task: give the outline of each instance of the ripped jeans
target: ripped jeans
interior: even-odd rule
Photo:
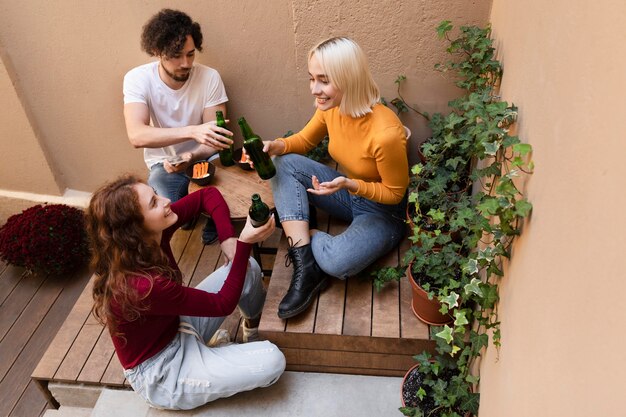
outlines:
[[[133,368],[124,371],[125,376],[135,391],[155,408],[178,410],[192,409],[217,399],[230,396],[237,393],[271,385],[276,382],[285,369],[286,364],[284,355],[276,346],[268,341],[234,344],[210,348],[205,345],[224,322],[224,317],[199,317],[181,316],[181,322],[187,323],[197,334],[178,332],[172,341],[156,355]],[[261,269],[251,257],[239,305],[242,315],[247,318],[257,318],[261,313],[265,295],[261,280]],[[219,291],[230,269],[229,265],[218,269],[196,287],[211,292]]]

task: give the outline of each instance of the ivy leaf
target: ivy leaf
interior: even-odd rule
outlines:
[[[469,324],[469,322],[466,317],[465,312],[461,311],[457,311],[454,315],[455,315],[455,319],[454,326],[465,326],[465,325]]]
[[[513,145],[513,151],[523,156],[531,152],[533,147],[529,144],[522,143],[518,143],[518,144]]]
[[[473,384],[474,384],[478,383],[480,379],[479,376],[471,375],[467,375],[465,379],[468,383]]]
[[[483,294],[482,299],[480,303],[483,308],[489,309],[493,308],[498,299],[497,287],[496,285],[486,284],[482,283],[481,287]]]
[[[412,166],[411,171],[413,175],[417,176],[422,171],[423,167],[423,165],[421,164],[416,164]]]
[[[438,333],[435,334],[435,336],[440,338],[446,341],[446,343],[450,344],[452,342],[453,338],[453,334],[452,329],[448,325],[444,325],[444,329]]]
[[[456,353],[461,350],[461,348],[455,345],[452,347],[452,351],[450,353],[451,356],[455,356]]]
[[[463,271],[467,273],[468,275],[472,275],[478,273],[479,269],[478,267],[478,263],[476,259],[469,259],[465,265],[463,267]],[[467,290],[467,285],[466,287],[466,292]],[[481,294],[476,294],[479,295]]]
[[[484,296],[483,295],[483,293],[480,288],[480,284],[482,283],[479,279],[475,278],[473,278],[470,282],[470,283],[465,285],[464,289],[466,294],[468,294],[468,295],[472,293],[480,297]]]
[[[515,206],[516,214],[521,217],[527,217],[530,212],[532,208],[532,204],[527,201],[527,200],[523,199],[521,200],[516,201]]]
[[[478,206],[478,210],[482,213],[481,214],[490,216],[496,214],[499,208],[499,204],[497,199],[490,196],[485,196],[482,200]]]
[[[453,292],[452,291],[449,295],[440,299],[442,303],[444,303],[448,305],[450,310],[451,309],[458,306],[458,302],[459,296],[457,293]]]
[[[499,143],[495,142],[488,142],[484,144],[485,152],[486,154],[491,156],[495,156],[500,146]]]
[[[438,36],[440,39],[444,37],[446,33],[450,31],[453,27],[453,26],[449,20],[443,20],[436,29]]]

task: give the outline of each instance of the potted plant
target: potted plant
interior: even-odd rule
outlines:
[[[21,213],[11,216],[0,229],[0,259],[10,264],[25,268],[25,273],[43,272],[58,275],[67,273],[85,264],[89,255],[88,243],[84,225],[83,210],[63,204],[52,204],[50,205],[36,205],[25,210]]]
[[[500,63],[495,59],[489,28],[461,27],[457,38],[450,38],[452,25],[446,20],[437,29],[439,36],[449,42],[448,51],[454,58],[436,68],[444,72],[451,71],[457,78],[456,84],[465,94],[449,103],[450,113],[446,115],[433,115],[429,121],[434,134],[422,148],[425,160],[412,168],[409,201],[414,207],[411,215],[413,244],[406,252],[401,266],[376,272],[375,279],[392,279],[408,266],[411,274],[419,273],[431,298],[441,302],[440,312],[454,318],[451,323],[432,329],[437,346],[435,355],[423,353],[415,357],[426,382],[418,388],[418,405],[401,409],[405,414],[415,416],[430,415],[460,416],[466,413],[477,414],[480,378],[473,365],[491,340],[497,348],[500,344],[500,333],[496,305],[498,301],[498,283],[503,274],[503,262],[511,256],[511,247],[532,207],[520,190],[519,183],[526,174],[532,173],[533,165],[529,158],[532,148],[510,133],[509,127],[516,121],[517,107],[499,99],[497,89],[502,72]],[[455,239],[451,239],[451,230],[459,234]],[[434,230],[426,230],[425,225],[434,225]]]

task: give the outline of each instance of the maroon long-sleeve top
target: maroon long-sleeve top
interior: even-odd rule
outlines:
[[[122,319],[117,308],[113,305],[113,310],[117,312],[116,331],[123,333],[123,338],[112,335],[113,343],[118,357],[125,370],[134,367],[158,353],[172,340],[178,331],[180,315],[211,317],[228,316],[237,305],[242,290],[251,249],[251,244],[238,241],[235,255],[230,272],[222,288],[216,293],[210,293],[178,284],[165,277],[153,276],[153,284],[145,277],[137,275],[127,277],[127,283],[135,288],[141,296],[147,295],[143,301],[149,306],[147,311],[143,311],[139,319],[131,321]],[[215,222],[220,242],[234,236],[235,232],[230,220],[229,208],[220,193],[215,187],[207,187],[185,197],[171,205],[172,211],[178,215],[177,222],[162,233],[161,247],[168,257],[170,266],[180,273],[170,246],[171,237],[178,228],[202,212],[209,214]]]

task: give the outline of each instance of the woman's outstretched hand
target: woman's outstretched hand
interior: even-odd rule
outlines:
[[[275,228],[275,219],[273,213],[265,225],[258,227],[253,227],[250,221],[250,217],[247,218],[246,224],[240,234],[239,240],[246,243],[257,243],[262,241],[266,239],[274,232]]]
[[[352,180],[348,178],[342,176],[334,178],[331,182],[324,182],[320,183],[317,177],[314,174],[312,177],[312,182],[313,188],[307,189],[307,192],[317,195],[329,195],[334,193],[342,189],[347,189],[354,192],[356,191],[358,187],[356,183]]]

